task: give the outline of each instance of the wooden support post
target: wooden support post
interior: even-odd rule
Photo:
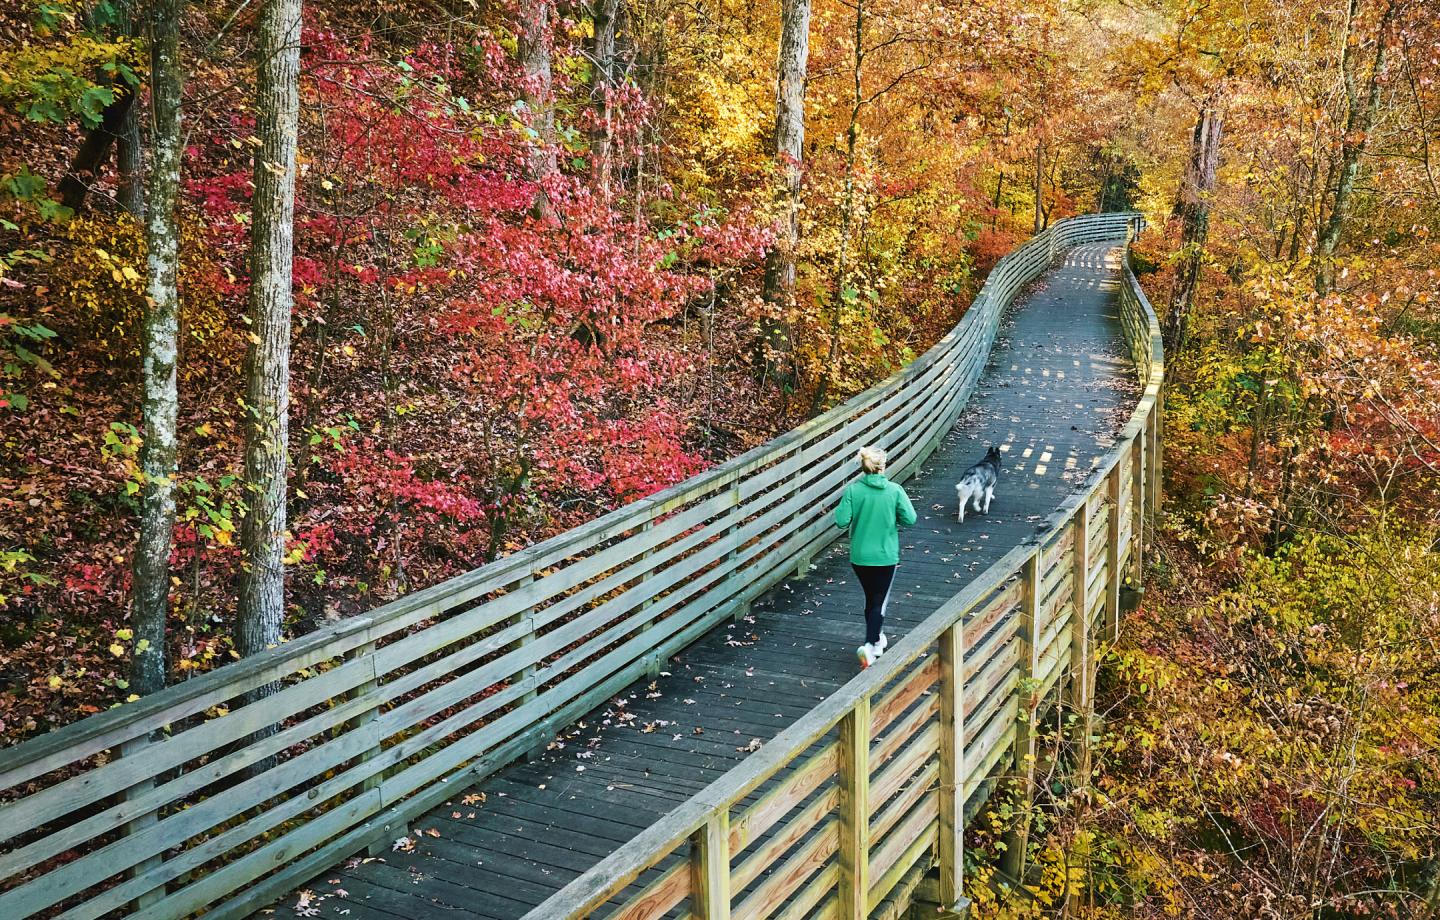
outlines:
[[[376,644],[372,641],[356,647],[344,655],[346,661],[370,660],[371,677],[345,694],[349,700],[361,699],[375,692],[378,687],[378,676],[374,670],[373,660]],[[343,729],[347,733],[360,731],[378,715],[378,708],[369,708],[346,722]],[[384,771],[378,771],[362,781],[358,788],[362,792],[370,792],[381,784]],[[378,743],[367,749],[352,760],[351,766],[363,763],[379,755],[383,749]],[[367,853],[371,856],[378,856],[388,851],[387,840],[376,840],[367,845]]]
[[[964,655],[963,620],[953,624],[941,634],[939,641],[940,662],[939,821],[938,861],[940,899],[945,910],[955,911],[963,901],[963,847],[965,794]]]
[[[869,759],[871,714],[870,697],[861,697],[856,706],[841,720],[839,742],[840,824],[839,863],[840,875],[838,883],[839,920],[866,920],[868,914],[870,827],[869,787],[870,773]]]
[[[729,920],[731,903],[729,836],[729,807],[725,806],[694,834],[691,841],[692,889],[691,914],[698,920]]]
[[[129,905],[130,912],[138,912],[155,904],[166,896],[166,888],[163,884],[135,898]],[[157,812],[152,811],[135,817],[124,825],[123,834],[127,836],[140,833],[157,823],[159,819]],[[135,756],[155,742],[154,733],[147,733],[123,743],[121,747],[121,757]],[[126,870],[126,877],[133,879],[144,875],[161,865],[164,856],[156,855],[138,863]],[[150,776],[123,791],[123,799],[128,801],[139,798],[154,787],[156,777]]]
[[[733,487],[734,501],[731,512],[736,518],[727,532],[727,539],[731,541],[732,546],[726,558],[726,563],[729,570],[728,576],[731,581],[730,593],[733,598],[744,590],[746,586],[742,571],[736,562],[741,548],[738,541],[738,533],[744,516],[740,508],[740,483],[738,479]],[[736,600],[732,621],[738,622],[750,613],[750,603]]]
[[[1145,493],[1146,480],[1147,438],[1145,432],[1141,432],[1131,443],[1131,463],[1132,467],[1131,488],[1131,551],[1129,563],[1129,579],[1131,586],[1137,589],[1142,581],[1145,516],[1145,510],[1148,497]]]
[[[1041,588],[1041,547],[1037,545],[1020,570],[1023,591],[1021,601],[1018,637],[1021,644],[1020,653],[1018,694],[1020,702],[1013,752],[1013,758],[1019,785],[1018,821],[1005,835],[1006,849],[1002,855],[1001,870],[1019,884],[1023,884],[1025,868],[1037,749],[1035,733],[1039,699],[1038,688],[1035,684],[1038,667],[1038,625]]]
[[[652,680],[658,677],[661,670],[661,662],[658,657],[652,656],[650,664],[647,670],[647,674]],[[643,612],[649,608],[654,602],[653,596],[646,596],[640,603],[638,609]],[[647,567],[640,576],[639,580],[642,585],[651,578],[653,572],[651,568]],[[643,534],[653,528],[653,519],[644,521],[639,531]],[[641,625],[639,632],[643,633],[651,629],[654,624],[653,620],[648,620]],[[639,557],[645,559],[649,557],[653,551],[648,549]]]
[[[1119,593],[1121,582],[1119,569],[1120,489],[1120,465],[1118,462],[1106,477],[1107,519],[1106,551],[1106,582],[1105,603],[1107,635],[1112,641],[1119,635],[1120,613]]]
[[[1162,434],[1164,393],[1163,388],[1157,396],[1148,421],[1150,444],[1148,468],[1149,481],[1147,495],[1149,502],[1147,510],[1153,523],[1159,512],[1162,495]]]
[[[536,745],[526,752],[521,759],[531,761],[539,757],[545,750],[549,743],[549,739],[541,736]],[[536,662],[523,667],[515,674],[514,679],[522,683],[529,681],[537,670]],[[509,651],[522,648],[534,642],[536,637],[532,628],[509,647]],[[529,572],[517,582],[516,591],[523,590],[534,582],[534,572]],[[533,607],[525,612],[517,615],[507,622],[512,624],[530,621],[533,615]],[[517,705],[523,705],[535,699],[538,694],[538,688],[533,687],[522,695]]]
[[[1087,498],[1072,517],[1075,544],[1072,571],[1074,604],[1072,616],[1071,679],[1069,698],[1074,715],[1073,738],[1077,753],[1077,773],[1082,784],[1088,784],[1091,753],[1090,742],[1093,707],[1093,651],[1091,639],[1089,611],[1085,609],[1088,583],[1090,526],[1089,503]]]

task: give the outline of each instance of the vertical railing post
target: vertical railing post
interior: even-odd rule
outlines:
[[[731,548],[726,557],[726,563],[731,584],[729,591],[732,598],[738,593],[744,590],[744,583],[738,563],[740,549],[739,532],[744,517],[741,507],[740,493],[741,482],[738,478],[732,488],[732,499],[731,513],[735,519],[727,530],[727,538],[731,543]],[[736,602],[732,620],[738,622],[750,613],[750,602],[742,602]]]
[[[1138,586],[1142,580],[1146,495],[1145,497],[1146,473],[1147,436],[1145,431],[1140,431],[1132,441],[1130,446],[1132,472],[1131,481],[1131,520],[1132,526],[1129,568],[1129,580],[1132,586]]]
[[[647,652],[649,663],[647,667],[647,675],[652,679],[657,678],[662,668],[658,657],[652,652]],[[643,614],[654,602],[653,596],[643,596],[636,610]],[[653,570],[648,565],[642,572],[638,579],[641,586],[653,576]],[[643,522],[640,527],[640,534],[645,534],[653,528],[655,521],[651,518]],[[641,624],[639,632],[643,633],[651,629],[654,624],[653,620],[647,620]],[[647,560],[653,553],[653,548],[647,548],[640,555],[640,560]]]
[[[943,632],[939,639],[940,662],[939,837],[938,849],[940,901],[945,910],[960,912],[966,903],[963,892],[963,842],[966,795],[964,675],[964,635],[963,617]]]
[[[543,753],[550,740],[542,731],[537,733],[537,743],[522,756],[525,761],[533,760]],[[532,682],[538,663],[533,662],[524,666],[515,673],[514,678],[522,685]],[[533,626],[507,648],[506,653],[524,648],[535,641]],[[508,624],[533,623],[534,608],[532,604],[528,609],[509,619]],[[522,706],[534,700],[538,695],[538,687],[533,686],[521,695],[516,706]],[[520,578],[516,585],[515,591],[523,591],[534,582],[535,575],[532,570]]]
[[[1161,468],[1162,445],[1161,440],[1162,433],[1163,389],[1158,394],[1149,414],[1148,424],[1150,447],[1148,458],[1148,483],[1147,494],[1148,502],[1147,511],[1153,524],[1160,509],[1162,491]]]
[[[852,710],[841,720],[839,737],[840,827],[839,861],[840,873],[838,888],[840,920],[864,920],[868,917],[870,812],[869,803],[870,766],[869,761],[871,714],[870,698],[866,696],[860,699]]]
[[[123,832],[126,836],[138,834],[159,821],[157,812],[149,811],[133,818],[124,825]],[[163,899],[167,891],[163,884],[130,901],[130,910],[137,912],[149,907]],[[155,742],[153,733],[146,733],[121,744],[121,758],[135,756]],[[126,871],[126,877],[132,879],[141,876],[160,865],[164,859],[161,855],[155,855],[136,864]],[[142,796],[154,787],[155,777],[149,777],[126,789],[122,796],[127,802]]]
[[[727,804],[692,836],[692,914],[699,920],[729,920],[731,903],[729,836],[729,808]]]
[[[1120,612],[1119,595],[1121,580],[1119,569],[1120,490],[1120,464],[1118,461],[1106,476],[1107,522],[1106,547],[1106,576],[1105,609],[1107,636],[1112,640],[1119,635]]]
[[[1075,540],[1072,573],[1074,602],[1072,606],[1071,686],[1069,695],[1075,717],[1074,740],[1077,750],[1077,772],[1083,784],[1090,771],[1090,755],[1091,717],[1093,706],[1093,682],[1091,624],[1087,602],[1088,588],[1090,528],[1090,503],[1088,495],[1074,514],[1072,521]]]
[[[1006,848],[1002,855],[1001,870],[1018,883],[1023,885],[1036,760],[1036,717],[1039,706],[1037,677],[1040,634],[1038,629],[1041,586],[1041,562],[1042,548],[1037,544],[1020,570],[1022,590],[1018,635],[1020,650],[1017,726],[1013,749],[1013,758],[1019,785],[1018,820],[1004,836]]]
[[[346,695],[349,700],[360,700],[376,692],[378,688],[378,674],[374,671],[373,655],[377,646],[373,640],[358,646],[344,655],[346,661],[370,660],[370,678],[356,686]],[[372,706],[365,709],[346,723],[344,729],[346,733],[363,731],[365,726],[377,717],[378,707]],[[377,771],[361,781],[357,788],[363,794],[369,793],[380,785],[383,777],[383,771]],[[362,764],[379,755],[382,749],[378,743],[365,750],[353,760],[352,766]],[[369,855],[378,856],[387,851],[388,840],[375,840],[366,847]]]

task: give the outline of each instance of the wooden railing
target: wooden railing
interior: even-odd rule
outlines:
[[[1033,783],[1038,714],[1061,700],[1088,724],[1095,667],[1094,641],[1118,630],[1122,587],[1139,581],[1144,520],[1159,498],[1159,403],[1164,357],[1156,317],[1127,265],[1120,280],[1121,326],[1145,392],[1115,446],[1081,489],[1047,521],[1036,541],[1017,546],[888,651],[886,655],[753,755],[526,915],[525,920],[594,917],[629,920],[675,916],[700,920],[832,918],[865,920],[907,874],[937,866],[942,907],[960,909],[963,829],[1000,774],[1015,776],[1022,797]]]
[[[1132,215],[1097,215],[1060,222],[1001,260],[963,320],[937,345],[896,376],[778,439],[684,483],[455,579],[0,753],[0,917],[129,915],[144,918],[245,916],[346,857],[403,833],[409,821],[466,785],[546,743],[555,733],[749,604],[836,538],[826,506],[851,472],[851,446],[860,441],[884,445],[902,477],[923,461],[953,424],[979,379],[1006,303],[1062,249],[1093,240],[1124,239],[1139,219]],[[844,720],[844,743],[814,755],[782,795],[726,828],[733,800],[709,796],[703,815],[683,809],[661,827],[679,830],[663,847],[649,834],[623,852],[632,878],[698,832],[695,849],[714,884],[744,889],[768,862],[721,873],[744,843],[779,818],[795,795],[830,782],[826,770],[837,766],[849,780],[827,786],[842,805],[835,833],[805,844],[812,859],[856,852],[872,833],[878,847],[919,820],[887,812],[866,826],[856,804],[878,800],[918,755],[901,755],[864,798],[854,798],[869,751],[878,766],[894,758],[909,729],[941,737],[896,706],[941,671],[928,651],[941,631],[933,628],[898,646],[864,684],[928,655],[896,695],[883,696],[870,717],[851,687],[783,740],[822,726],[795,754]],[[953,625],[971,606],[1013,633],[1014,588],[986,600],[1036,548],[1012,552],[978,595],[971,590],[941,611]],[[786,740],[745,763],[745,791],[797,765],[775,757],[793,745]],[[1047,593],[1035,616],[1047,626],[1035,661],[1062,661],[1048,651],[1065,627]],[[869,864],[881,876],[913,855],[877,849]],[[1123,503],[1132,491],[1124,446],[1112,462]],[[1118,553],[1138,530],[1121,505],[1122,533],[1101,544]],[[1097,576],[1108,599],[1128,549]],[[241,706],[245,693],[274,683],[281,689],[254,706]],[[852,899],[869,897],[862,873],[844,875]],[[996,665],[975,673],[977,682],[1011,681]],[[805,806],[812,825],[828,815],[827,800]],[[728,903],[728,888],[716,888],[696,903]],[[1145,424],[1155,397],[1148,395],[1131,427]],[[1044,586],[1064,551],[1046,555]],[[934,811],[939,792],[910,803]],[[678,900],[691,893],[686,883],[669,882]],[[961,771],[955,758],[935,769]],[[1136,322],[1154,325],[1146,307]]]

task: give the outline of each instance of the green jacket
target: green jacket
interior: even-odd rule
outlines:
[[[835,526],[848,529],[850,538],[850,559],[852,564],[870,566],[897,565],[899,560],[898,525],[912,525],[918,517],[903,487],[890,481],[882,474],[866,474],[847,486],[835,513]]]

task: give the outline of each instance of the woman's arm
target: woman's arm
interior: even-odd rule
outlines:
[[[842,494],[842,498],[835,512],[834,521],[836,526],[843,529],[848,528],[851,522],[853,512],[850,491],[848,485]]]
[[[917,514],[905,490],[897,484],[896,488],[898,492],[897,513],[897,519],[900,524],[906,526],[913,525],[917,519]]]

